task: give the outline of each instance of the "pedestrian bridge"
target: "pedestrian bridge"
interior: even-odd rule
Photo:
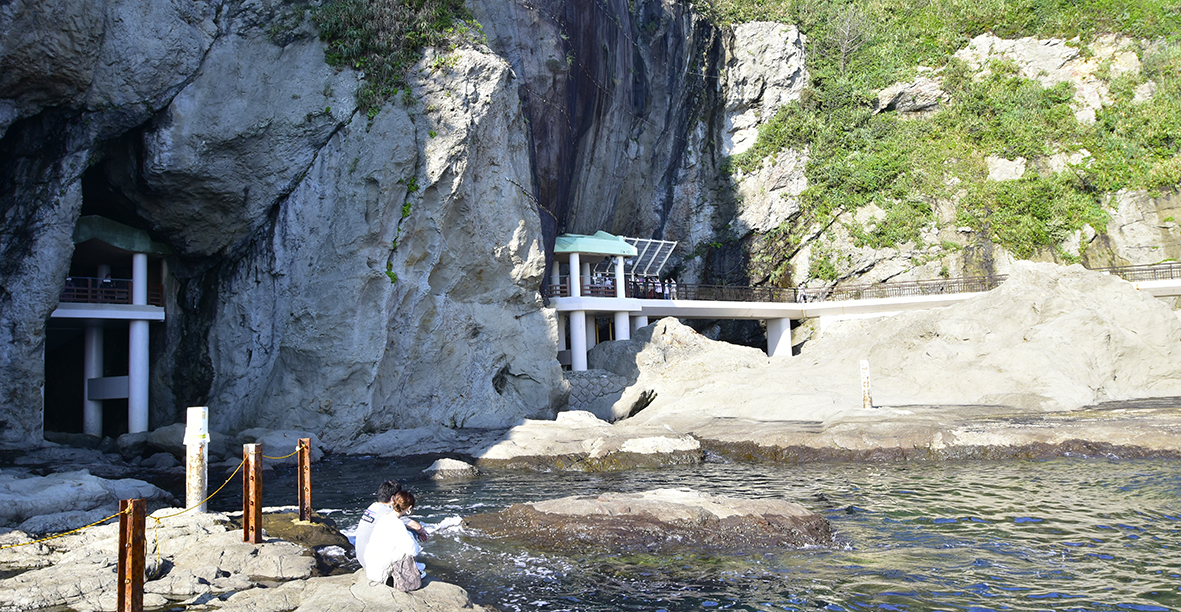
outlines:
[[[576,236],[577,242],[558,242],[547,296],[559,315],[559,359],[576,371],[586,370],[586,351],[600,340],[630,338],[631,331],[647,325],[650,319],[669,317],[685,319],[742,319],[766,321],[769,356],[791,355],[790,320],[831,317],[881,316],[898,312],[940,307],[962,301],[999,286],[1007,277],[1001,276],[862,284],[823,289],[700,285],[683,284],[672,287],[655,281],[634,271],[643,268],[643,261],[631,264],[632,274],[627,274],[626,258],[637,256],[638,249],[624,239],[601,233],[592,237]],[[1168,262],[1163,264],[1096,269],[1129,280],[1139,289],[1160,297],[1181,295],[1181,263]],[[613,269],[613,274],[595,274],[595,269]],[[608,322],[600,326],[600,317]]]

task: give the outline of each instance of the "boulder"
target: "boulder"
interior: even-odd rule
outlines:
[[[7,471],[0,471],[0,525],[17,525],[33,517],[44,517],[38,523],[30,523],[38,528],[54,529],[65,526],[71,528],[86,524],[94,511],[112,514],[118,511],[118,501],[122,499],[144,498],[151,506],[174,502],[171,494],[141,480],[130,479],[108,480],[91,475],[87,470],[56,473],[41,477]]]
[[[432,465],[422,471],[429,479],[438,481],[445,480],[459,480],[472,478],[479,475],[478,469],[474,466],[465,462],[447,458],[443,458],[435,461]]]
[[[419,590],[403,592],[369,581],[362,570],[354,573],[286,583],[270,589],[253,589],[230,595],[218,608],[224,612],[317,612],[323,610],[332,610],[338,612],[363,612],[375,610],[399,610],[409,612],[486,612],[492,610],[472,603],[466,591],[458,586],[427,578]]]
[[[184,462],[187,452],[187,448],[184,443],[186,424],[182,423],[176,423],[160,427],[147,434],[145,447],[168,453],[179,460]],[[231,458],[242,454],[240,448],[231,448],[227,436],[218,432],[209,432],[208,452],[209,460],[213,462]],[[139,446],[137,437],[128,437],[125,445],[123,441],[125,436],[131,436],[139,434],[126,434],[120,437],[120,448],[122,453],[125,446],[129,452]]]
[[[504,538],[540,549],[568,552],[654,552],[659,553],[724,551],[728,553],[787,547],[826,546],[833,544],[831,529],[826,519],[792,502],[770,499],[753,500],[711,495],[689,489],[659,489],[638,493],[604,493],[598,496],[578,496],[527,504],[517,504],[501,512],[476,515],[464,519],[464,526],[497,538]]]
[[[933,112],[939,109],[940,102],[946,95],[941,88],[941,80],[924,76],[920,76],[910,82],[898,82],[879,92],[875,105],[874,113],[893,111],[903,113]]]
[[[555,421],[530,420],[509,430],[499,439],[469,451],[481,467],[587,471],[615,471],[635,468],[699,463],[704,457],[700,443],[691,436],[678,435],[662,428],[623,431],[585,411],[561,412]]]

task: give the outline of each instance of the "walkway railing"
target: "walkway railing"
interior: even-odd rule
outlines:
[[[914,281],[868,283],[816,288],[784,287],[763,287],[693,284],[677,284],[670,298],[663,287],[658,291],[654,284],[641,281],[629,281],[626,286],[627,297],[643,299],[665,299],[711,301],[802,303],[981,292],[995,289],[1007,279],[1006,274],[992,276],[952,278]],[[1118,276],[1130,282],[1161,280],[1181,280],[1181,261],[1158,264],[1097,268],[1091,270]],[[583,283],[582,296],[615,297],[614,279],[608,279],[603,283]],[[562,284],[548,287],[547,297],[569,297],[568,277],[562,277]]]
[[[132,279],[104,279],[84,277],[71,277],[66,280],[66,285],[61,294],[60,302],[77,303],[108,304],[132,304]],[[163,306],[163,286],[148,284],[148,304],[156,306]]]

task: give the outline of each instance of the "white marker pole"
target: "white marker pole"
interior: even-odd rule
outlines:
[[[187,413],[187,420],[184,441],[186,448],[186,508],[193,508],[198,512],[206,513],[208,444],[209,439],[208,426],[208,407],[189,407]]]
[[[863,396],[863,407],[870,410],[873,406],[871,395],[871,383],[869,363],[866,359],[860,362],[860,367]]]

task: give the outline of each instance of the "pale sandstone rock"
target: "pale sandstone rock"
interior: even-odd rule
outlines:
[[[904,113],[932,112],[938,110],[941,102],[946,95],[941,88],[941,79],[920,75],[910,82],[905,83],[899,82],[879,92],[875,105],[874,113],[893,111]]]
[[[726,101],[723,155],[737,155],[752,147],[757,137],[759,124],[769,119],[784,105],[798,98],[808,78],[804,63],[804,37],[796,27],[772,22],[751,22],[734,25],[727,49],[726,66]]]
[[[474,466],[465,462],[453,459],[443,458],[436,461],[422,472],[432,480],[454,480],[471,478],[479,475],[478,469]]]
[[[91,475],[87,470],[56,473],[41,477],[4,470],[0,474],[0,525],[14,525],[35,517],[42,517],[29,528],[52,530],[64,526],[72,528],[84,525],[103,516],[91,518],[93,514],[106,512],[103,517],[117,512],[119,499],[144,498],[152,505],[171,502],[172,495],[144,481],[132,479],[108,480]]]
[[[310,461],[314,463],[320,461],[325,455],[320,445],[318,436],[310,432],[295,430],[269,430],[261,428],[252,428],[239,432],[237,437],[239,445],[252,444],[261,444],[263,455],[270,457],[284,457],[298,450],[299,440],[305,438],[309,439],[310,448],[309,457]],[[293,465],[298,463],[298,455],[292,455],[282,459],[265,459],[268,463]]]
[[[988,179],[995,181],[1008,181],[1020,179],[1025,173],[1027,160],[1021,156],[1012,160],[991,156],[984,158],[988,169]]]
[[[797,215],[800,209],[799,197],[807,187],[805,167],[810,154],[806,148],[801,151],[785,149],[773,157],[764,160],[757,171],[750,175],[739,177],[738,185],[739,199],[737,203],[737,213],[731,228],[740,236],[752,231],[766,232],[777,228]]]

